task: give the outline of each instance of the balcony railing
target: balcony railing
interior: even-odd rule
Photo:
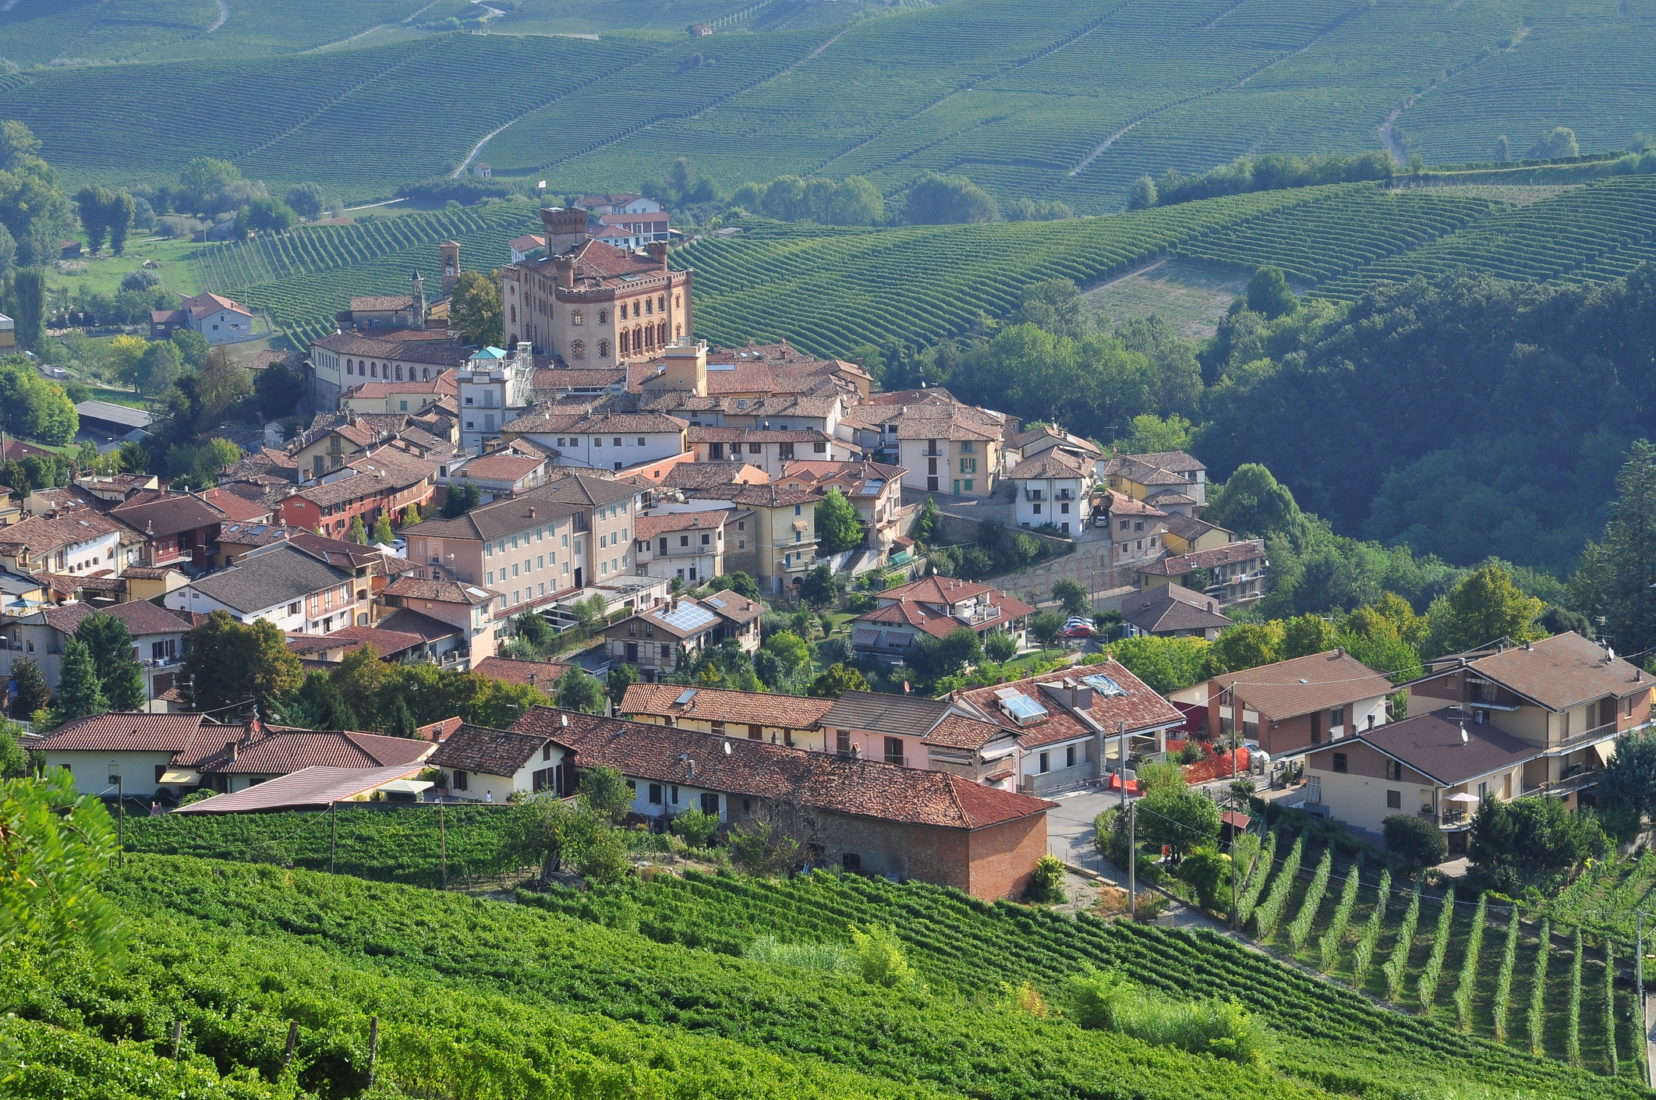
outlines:
[[[1598,725],[1580,733],[1565,738],[1555,743],[1549,743],[1546,750],[1549,755],[1555,755],[1591,745],[1621,734],[1645,728],[1652,723],[1647,722],[1636,726],[1631,726],[1624,730],[1618,729],[1618,720]]]
[[[1594,786],[1599,782],[1603,774],[1602,768],[1574,770],[1557,781],[1544,781],[1536,785],[1524,788],[1521,793],[1526,796],[1537,795],[1563,797]]]

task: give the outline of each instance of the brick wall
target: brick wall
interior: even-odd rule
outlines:
[[[970,874],[968,891],[977,897],[991,899],[1021,897],[1028,887],[1036,861],[1047,852],[1047,820],[1044,812],[1026,818],[973,831],[970,835]]]
[[[1046,853],[1047,835],[1045,814],[973,831],[883,821],[824,812],[818,820],[823,862],[832,867],[845,866],[845,855],[854,855],[862,873],[904,878],[955,887],[987,900],[1020,896],[1027,887],[1036,859]]]

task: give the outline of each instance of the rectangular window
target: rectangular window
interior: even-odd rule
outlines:
[[[762,740],[762,726],[750,723],[747,727],[747,735],[749,740]]]
[[[1066,747],[1066,767],[1074,767],[1076,763],[1077,746],[1072,745]]]
[[[1330,710],[1329,715],[1329,725],[1332,727],[1344,724],[1344,707],[1337,707]]]
[[[1388,809],[1397,809],[1401,808],[1401,793],[1397,790],[1388,789],[1386,793],[1386,804]]]
[[[662,785],[657,783],[650,783],[648,791],[648,800],[650,804],[657,805],[661,805],[663,801],[663,794]]]
[[[836,750],[839,755],[844,756],[850,756],[852,745],[849,731],[845,730],[836,730]]]
[[[1402,780],[1402,766],[1400,762],[1394,761],[1388,761],[1386,767],[1386,777],[1389,781],[1398,782]]]
[[[462,770],[456,770],[453,774],[453,787],[457,790],[464,790],[468,789],[468,773]]]
[[[680,790],[678,785],[675,784],[671,786],[671,803],[676,806],[680,803]]]
[[[1050,753],[1044,751],[1039,754],[1038,763],[1038,772],[1045,775],[1050,769]]]
[[[1337,773],[1348,773],[1348,761],[1347,754],[1338,752],[1332,754],[1332,770]]]
[[[904,745],[900,737],[885,737],[884,742],[884,760],[890,764],[901,765],[905,763]]]

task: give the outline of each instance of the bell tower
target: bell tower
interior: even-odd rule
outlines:
[[[442,275],[442,292],[445,297],[452,295],[460,270],[460,243],[451,239],[439,244]]]
[[[412,274],[411,281],[411,325],[415,327],[423,327],[425,323],[427,314],[427,302],[425,293],[423,277],[419,271],[415,270]]]

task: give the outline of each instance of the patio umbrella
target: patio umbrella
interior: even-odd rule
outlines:
[[[1466,792],[1461,792],[1447,796],[1446,801],[1464,803],[1476,803],[1482,801],[1478,795]]]

